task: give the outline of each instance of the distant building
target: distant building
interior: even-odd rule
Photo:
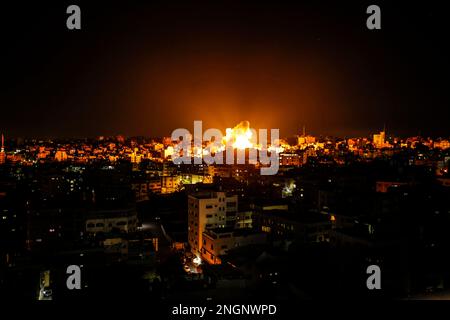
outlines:
[[[161,179],[159,178],[153,178],[155,179],[151,179],[148,183],[148,190],[152,192],[152,193],[159,194],[161,193]]]
[[[246,211],[238,212],[236,218],[236,222],[235,227],[244,229],[245,228],[252,228],[253,226],[253,211],[249,210]]]
[[[174,176],[162,176],[161,179],[161,192],[162,194],[166,194],[176,192],[179,188],[181,184],[181,176],[177,175],[172,175]]]
[[[131,184],[131,188],[135,193],[135,198],[137,202],[145,201],[149,199],[148,194],[149,196],[149,183],[148,183],[145,181],[142,181],[138,182],[134,182]]]
[[[0,164],[4,164],[6,161],[6,155],[4,147],[4,135],[2,134],[1,142],[0,159]]]
[[[195,184],[199,183],[210,184],[213,182],[212,177],[209,175],[198,174],[190,173],[184,173],[179,175],[182,183],[185,184]]]
[[[444,150],[445,150],[450,148],[450,141],[443,139],[439,141],[435,141],[433,145],[435,147],[433,148],[438,148]]]
[[[138,148],[134,148],[134,150],[130,155],[130,159],[131,163],[138,164],[140,163],[142,159],[142,155],[140,154],[138,154]]]
[[[65,150],[58,150],[55,154],[55,160],[59,162],[64,161],[66,161],[68,158],[68,156]]]
[[[298,145],[303,146],[301,145],[310,144],[314,144],[316,142],[316,138],[313,136],[302,136],[298,137]]]
[[[313,144],[316,142],[316,138],[313,136],[307,135],[306,132],[306,128],[307,127],[303,126],[302,135],[297,137],[297,143],[299,146],[303,146],[311,144]]]
[[[132,209],[102,210],[97,210],[89,212],[86,219],[86,232],[91,233],[96,233],[101,232],[105,233],[110,232],[116,230],[122,232],[132,232],[136,231],[137,225],[137,213],[135,209],[131,208]]]
[[[213,177],[229,178],[232,177],[232,166],[228,165],[209,165],[208,168],[208,174]]]
[[[258,212],[274,210],[283,210],[287,211],[289,208],[288,202],[286,200],[278,199],[277,200],[273,199],[257,199],[251,206],[251,208]]]
[[[255,221],[255,225],[263,232],[267,233],[272,240],[282,239],[299,240],[300,242],[307,243],[322,242],[329,241],[332,224],[331,218],[327,215],[314,213],[296,213],[284,210],[266,210],[259,213]]]
[[[303,163],[303,158],[301,155],[294,153],[281,153],[279,157],[280,157],[280,165],[283,166],[301,166]]]
[[[373,137],[373,143],[376,148],[383,148],[385,145],[385,131],[382,131],[378,134],[374,134]]]

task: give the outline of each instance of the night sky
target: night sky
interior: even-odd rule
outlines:
[[[315,134],[347,136],[373,133],[386,125],[390,133],[410,135],[449,135],[449,39],[448,12],[441,7],[441,1],[423,2],[419,6],[403,1],[349,1],[324,2],[320,1],[186,1],[146,1],[74,1],[51,5],[47,1],[2,5],[0,23],[1,44],[0,130],[8,137],[79,137],[116,134],[154,136],[169,136],[173,129],[183,127],[192,130],[193,120],[204,120],[204,128],[215,127],[223,130],[247,119],[254,128],[279,128],[281,137],[299,133],[303,123],[309,132]],[[82,12],[82,31],[67,30],[66,25],[66,7],[71,4],[79,4]],[[371,4],[379,4],[382,14],[382,30],[367,30],[366,25],[366,7]]]

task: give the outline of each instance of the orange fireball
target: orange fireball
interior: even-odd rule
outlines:
[[[254,148],[256,147],[253,141],[256,137],[253,136],[254,134],[252,130],[249,126],[249,121],[243,121],[233,128],[226,128],[226,135],[221,142],[225,145],[232,143],[231,144],[233,148],[240,149]]]

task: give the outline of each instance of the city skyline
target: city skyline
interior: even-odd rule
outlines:
[[[367,30],[366,23],[366,3],[331,4],[321,3],[310,5],[299,3],[272,4],[264,3],[165,4],[156,2],[146,5],[112,3],[107,6],[82,4],[83,20],[81,31],[69,31],[65,26],[65,8],[63,4],[39,11],[39,4],[30,4],[25,13],[18,5],[8,4],[8,16],[1,20],[1,35],[6,47],[0,54],[2,63],[2,113],[0,119],[0,129],[10,136],[78,137],[123,134],[129,136],[166,136],[174,129],[188,126],[195,120],[202,120],[207,127],[226,128],[246,118],[257,128],[279,128],[282,136],[294,135],[304,123],[313,134],[355,136],[378,132],[384,124],[398,134],[444,136],[448,134],[446,119],[450,117],[444,77],[449,72],[448,51],[443,42],[447,29],[444,13],[437,7],[396,6],[383,2],[379,3],[383,13],[381,30]],[[28,25],[24,21],[33,21],[33,28]],[[39,19],[34,18],[34,12],[39,12]]]
[[[409,134],[396,132],[395,130],[389,130],[385,127],[380,127],[379,129],[371,130],[367,129],[364,133],[357,133],[344,135],[344,134],[335,133],[308,132],[310,131],[303,132],[303,127],[292,134],[288,135],[283,135],[280,131],[280,139],[289,139],[304,136],[311,136],[323,139],[351,139],[353,138],[372,139],[374,135],[384,131],[386,138],[398,138],[405,139],[415,137],[426,139],[446,139],[450,137],[450,133],[438,135],[424,134],[420,131],[414,134],[414,133]],[[87,136],[81,135],[74,135],[68,136],[64,135],[60,136],[42,135],[18,136],[7,136],[7,132],[3,132],[4,139],[7,143],[10,140],[18,140],[16,139],[25,140],[56,140],[66,141],[74,139],[75,140],[83,140],[87,139],[91,140],[106,139],[110,139],[118,137],[122,137],[126,139],[132,139],[139,138],[159,140],[170,137],[170,132],[164,135],[142,134],[130,135],[124,134],[121,132],[109,135],[101,134]],[[252,127],[251,128],[256,130],[261,129]],[[184,127],[189,130],[189,126]],[[223,128],[224,130],[229,128]]]

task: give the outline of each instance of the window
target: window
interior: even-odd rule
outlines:
[[[104,227],[104,224],[102,223],[98,223],[97,222],[96,227]]]
[[[211,218],[214,216],[212,214],[208,214],[207,213],[206,218]]]
[[[213,205],[206,205],[206,209],[212,209],[213,207]]]

